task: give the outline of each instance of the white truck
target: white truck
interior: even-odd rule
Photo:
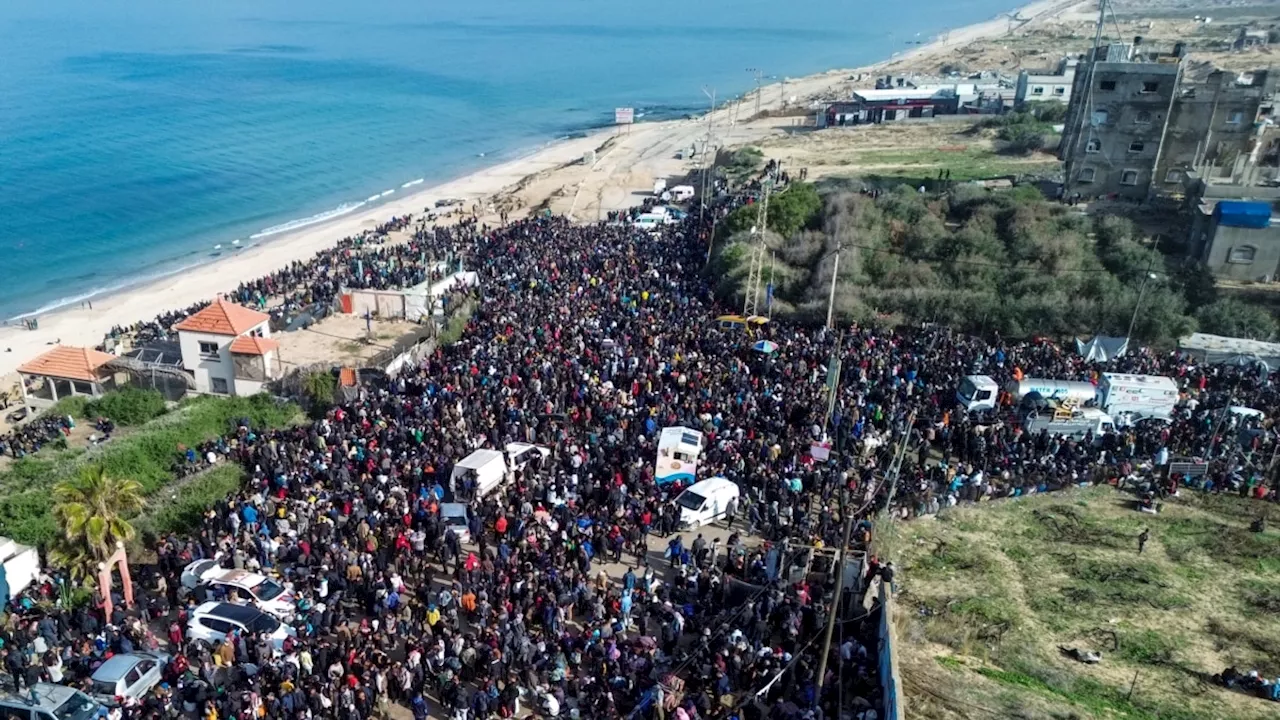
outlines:
[[[469,474],[474,481],[474,499],[482,498],[494,490],[505,480],[507,471],[507,460],[502,451],[484,449],[477,449],[453,466],[450,479],[450,489],[455,496],[463,488],[463,481]]]
[[[1174,379],[1163,376],[1139,375],[1116,373],[1103,373],[1098,389],[1098,405],[1123,425],[1145,418],[1169,419],[1180,400],[1179,387]]]
[[[962,379],[956,393],[956,402],[969,411],[993,410],[996,406],[999,392],[999,384],[988,375],[969,375]]]
[[[1083,405],[1094,401],[1098,391],[1091,383],[1085,382],[1030,378],[1025,378],[1020,381],[1009,381],[1004,389],[1013,396],[1015,404],[1019,403],[1028,395],[1035,393],[1045,400],[1068,401]],[[999,392],[999,385],[988,375],[970,375],[963,378],[957,390],[957,402],[970,411],[992,410],[996,408]]]

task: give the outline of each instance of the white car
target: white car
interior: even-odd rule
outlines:
[[[441,518],[447,527],[451,527],[458,537],[460,543],[469,543],[471,539],[468,520],[467,507],[465,503],[441,503],[440,508]]]
[[[279,618],[287,621],[292,619],[296,612],[296,599],[283,585],[263,575],[241,570],[223,569],[215,560],[200,560],[189,564],[182,573],[181,583],[190,590],[202,585],[222,588],[232,603],[238,597]]]
[[[243,634],[265,634],[277,650],[282,649],[286,638],[296,637],[296,631],[293,627],[282,623],[274,617],[251,606],[219,602],[207,602],[197,607],[192,613],[188,621],[188,637],[206,642],[211,645],[223,641],[232,631],[238,631]]]
[[[113,705],[119,704],[122,700],[143,700],[151,689],[161,682],[164,669],[169,663],[170,657],[164,653],[138,652],[111,656],[91,674],[90,696],[104,704]]]

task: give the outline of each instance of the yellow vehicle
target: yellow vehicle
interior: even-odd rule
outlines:
[[[769,319],[765,317],[756,315],[746,317],[736,314],[730,314],[717,317],[716,321],[719,327],[724,330],[750,330],[764,325],[768,323]]]

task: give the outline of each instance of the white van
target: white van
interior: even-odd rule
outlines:
[[[521,470],[531,463],[540,462],[551,455],[551,450],[543,446],[519,442],[511,442],[504,447],[511,472]]]
[[[715,477],[692,484],[678,496],[675,501],[680,510],[679,525],[681,529],[695,528],[708,524],[725,515],[731,501],[737,500],[740,495],[739,485],[723,477]]]
[[[671,188],[671,200],[675,202],[684,202],[694,197],[695,193],[694,188],[689,185],[678,185]]]
[[[482,498],[498,487],[505,480],[507,467],[503,451],[480,449],[473,452],[454,466],[450,477],[450,490],[456,494],[463,486],[462,480],[469,472],[475,475],[475,499]]]

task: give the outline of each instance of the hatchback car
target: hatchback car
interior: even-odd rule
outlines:
[[[267,636],[277,650],[282,649],[286,638],[296,637],[296,629],[282,623],[274,617],[251,606],[220,602],[207,602],[197,607],[191,614],[188,620],[188,637],[212,644],[219,643],[235,630],[243,634],[261,634]]]
[[[151,689],[161,682],[164,670],[171,658],[166,654],[145,652],[135,652],[127,654],[115,655],[105,661],[92,673],[90,692],[92,697],[107,705],[114,705],[123,700],[142,700]]]
[[[470,543],[470,532],[467,505],[463,503],[441,503],[440,508],[440,516],[446,526],[453,529],[460,543]]]

